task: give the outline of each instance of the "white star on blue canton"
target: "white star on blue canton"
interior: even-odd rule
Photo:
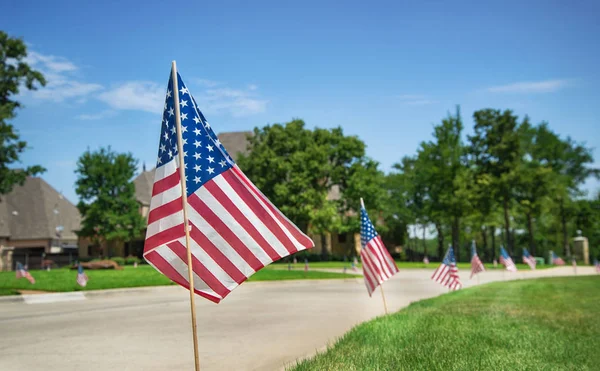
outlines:
[[[197,128],[195,129],[194,130],[195,135],[199,135],[201,134],[201,130]]]
[[[169,113],[169,117],[174,115],[174,111],[172,107],[171,107],[168,112]]]

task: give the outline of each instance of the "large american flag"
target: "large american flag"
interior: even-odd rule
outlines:
[[[361,243],[362,247],[361,252],[361,257],[365,283],[370,297],[373,291],[381,284],[389,279],[399,271],[393,259],[384,245],[382,240],[376,231],[369,217],[361,198]]]
[[[79,264],[78,267],[78,272],[77,276],[76,281],[80,286],[84,287],[87,285],[88,279],[87,275],[85,273],[83,268],[81,264]]]
[[[470,278],[472,278],[477,273],[485,271],[484,265],[478,256],[476,249],[476,245],[474,240],[472,243],[471,252],[472,257],[471,260],[471,274]]]
[[[452,290],[456,290],[462,288],[462,284],[460,278],[458,274],[458,270],[454,253],[452,246],[450,246],[447,251],[445,256],[442,262],[432,275],[431,279],[447,287]]]
[[[563,259],[561,258],[556,254],[553,251],[551,252],[552,256],[552,264],[561,266],[565,265],[565,263]]]
[[[176,122],[176,97],[179,103],[187,201],[187,209],[195,293],[212,301],[218,303],[247,278],[265,266],[281,258],[313,246],[313,242],[280,212],[254,185],[242,172],[234,162],[218,139],[198,107],[194,99],[178,74],[176,90],[171,76],[168,85],[161,128],[160,141],[148,221],[144,252],[145,259],[158,270],[175,282],[189,289],[187,258]]]
[[[512,259],[507,252],[502,246],[500,249],[500,263],[503,264],[508,271],[515,272],[517,271],[517,268]]]
[[[35,284],[35,280],[34,278],[26,268],[19,262],[17,262],[16,269],[16,279],[22,278],[26,278],[31,284]]]
[[[524,248],[523,251],[523,258],[522,256],[523,262],[528,264],[532,270],[535,270],[536,266],[536,261],[534,257],[532,257],[528,250],[529,249]]]

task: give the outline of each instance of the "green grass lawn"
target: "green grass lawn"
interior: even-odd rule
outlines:
[[[90,280],[85,288],[80,287],[76,282],[77,271],[64,268],[50,271],[31,271],[32,276],[36,279],[36,284],[30,284],[25,278],[15,279],[15,272],[0,272],[0,295],[9,295],[18,294],[17,290],[34,290],[60,292],[135,287],[169,285],[175,284],[150,266],[144,265],[135,268],[127,266],[122,270],[85,270]],[[306,273],[300,270],[292,271],[282,271],[270,269],[263,269],[250,277],[249,281],[264,281],[310,279],[340,279],[357,277],[353,275],[311,271]]]
[[[440,263],[438,262],[431,262],[428,266],[421,262],[405,262],[395,261],[399,269],[436,269]],[[320,268],[325,269],[351,267],[351,262],[344,262],[333,261],[329,262],[309,262],[309,268]],[[279,269],[287,269],[287,263],[282,262],[280,263],[276,263],[271,265]],[[470,263],[458,263],[457,265],[459,269],[465,269],[470,270]],[[519,270],[530,270],[529,266],[526,264],[515,264]],[[293,269],[303,269],[304,265],[303,261],[296,264],[292,264]],[[485,267],[489,270],[494,270],[493,264],[486,262]],[[540,265],[536,269],[542,269],[551,268],[554,266],[548,265]],[[498,270],[503,269],[502,265],[498,265]],[[360,262],[357,266],[361,268]]]
[[[311,370],[599,370],[600,361],[600,276],[582,277],[551,278],[494,283],[455,292],[412,304],[407,308],[389,316],[381,317],[357,326],[345,335],[329,350],[309,360],[302,361],[292,369],[296,371]]]

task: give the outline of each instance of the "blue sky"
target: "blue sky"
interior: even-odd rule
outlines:
[[[597,20],[600,4],[588,0],[570,4],[557,1],[446,2],[438,1],[407,2],[309,1],[204,2],[128,1],[83,2],[79,1],[27,2],[12,1],[0,4],[0,26],[11,35],[22,37],[30,45],[30,62],[48,76],[48,87],[19,97],[25,105],[13,122],[31,147],[23,157],[23,164],[41,164],[49,170],[42,177],[74,202],[75,161],[83,151],[109,145],[117,151],[128,151],[151,168],[156,158],[162,108],[171,60],[176,59],[181,75],[216,132],[249,130],[255,127],[302,117],[310,127],[343,127],[347,134],[357,135],[368,144],[367,154],[380,162],[384,171],[403,156],[414,153],[420,141],[429,139],[434,125],[459,103],[466,123],[466,135],[471,131],[473,111],[483,108],[510,108],[520,115],[528,114],[533,122],[548,121],[554,130],[597,149],[600,145],[600,91],[600,24]],[[585,186],[593,191],[600,187],[598,181],[589,181]]]

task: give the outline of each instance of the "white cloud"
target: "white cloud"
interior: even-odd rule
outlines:
[[[100,94],[98,98],[114,109],[125,110],[139,110],[154,113],[161,113],[163,109],[165,98],[165,91],[166,87],[160,85],[153,82],[143,81],[130,81],[122,84]]]
[[[79,68],[73,63],[66,58],[49,55],[45,55],[34,51],[30,51],[25,61],[43,74],[47,82],[46,86],[34,91],[24,92],[24,94],[29,94],[34,98],[42,100],[48,100],[56,102],[61,102],[67,100],[72,100],[79,103],[84,102],[89,95],[103,89],[102,85],[94,83],[88,83],[79,80],[75,73]]]
[[[205,91],[198,97],[197,101],[200,109],[209,113],[219,114],[224,112],[236,117],[247,116],[260,113],[265,112],[268,100],[262,99],[256,96],[254,92],[257,88],[254,84],[246,89],[236,89],[228,88],[210,89]]]
[[[221,83],[217,81],[206,79],[192,79],[192,82],[198,84],[198,85],[211,88],[216,86],[221,85]]]
[[[78,119],[83,120],[98,120],[114,116],[116,112],[112,110],[106,110],[101,112],[93,114],[81,114],[75,117]]]
[[[565,79],[553,79],[555,80],[534,81],[513,83],[505,85],[490,87],[486,89],[488,92],[497,93],[548,93],[555,92],[568,86],[571,82],[571,80]]]
[[[405,95],[400,95],[395,98],[399,99],[402,104],[414,106],[425,105],[436,103],[435,101],[428,99],[425,95],[411,94],[403,94]]]

